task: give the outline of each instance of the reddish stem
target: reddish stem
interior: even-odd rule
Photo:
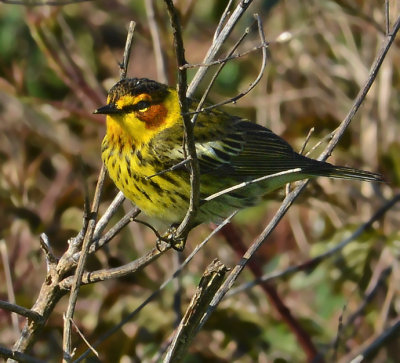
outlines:
[[[319,363],[325,362],[323,358],[318,352],[312,341],[310,336],[303,328],[292,314],[289,308],[285,304],[279,296],[275,287],[271,283],[261,282],[260,285],[267,295],[272,305],[279,313],[281,317],[286,323],[295,335],[300,345],[307,356],[308,362]],[[238,231],[233,224],[227,224],[219,233],[223,235],[230,246],[236,253],[241,258],[247,250]],[[248,266],[256,278],[260,278],[263,274],[261,266],[266,262],[264,261],[260,261],[260,256],[255,256],[248,261]]]

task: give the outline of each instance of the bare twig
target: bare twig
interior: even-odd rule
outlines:
[[[154,248],[146,254],[136,260],[124,265],[115,268],[98,270],[98,271],[89,272],[85,272],[82,276],[81,281],[81,285],[91,284],[99,281],[103,281],[123,277],[138,271],[142,269],[154,261],[170,248],[166,243],[163,249]],[[74,280],[73,276],[69,276],[60,282],[59,286],[63,290],[67,290],[71,289]]]
[[[359,363],[363,362],[372,361],[372,359],[385,344],[391,339],[399,335],[400,329],[400,320],[398,317],[393,324],[389,327],[381,334],[359,354],[350,361],[350,363]]]
[[[15,297],[13,285],[12,280],[12,276],[9,262],[7,246],[4,239],[0,239],[0,251],[1,257],[3,264],[4,271],[6,283],[8,299],[15,305]],[[16,314],[12,313],[11,318],[14,331],[17,337],[20,332],[19,328],[18,317]]]
[[[103,163],[99,176],[91,211],[91,216],[85,236],[81,251],[79,255],[79,259],[71,289],[70,297],[68,307],[65,315],[63,341],[63,347],[64,353],[63,362],[70,362],[72,357],[71,340],[71,323],[73,316],[83,274],[86,261],[96,228],[96,222],[100,199],[106,172],[104,164]],[[132,45],[133,35],[136,23],[132,20],[130,23],[124,51],[123,61],[120,65],[120,79],[126,78]],[[115,204],[118,204],[121,197],[117,196]],[[101,223],[105,222],[107,217]],[[98,230],[104,227],[99,227]]]
[[[203,106],[209,93],[217,78],[220,73],[226,64],[226,62],[221,62],[221,63],[217,70],[214,74],[212,78],[208,83],[208,85],[206,89],[203,93],[202,97],[196,107],[196,109],[191,120],[191,124],[195,124],[198,116],[200,112],[203,112],[204,110]],[[250,31],[250,27],[248,27],[242,35],[234,45],[226,58],[227,59],[232,55],[247,36],[248,35]]]
[[[315,150],[323,143],[329,140],[330,141],[333,137],[333,136],[337,130],[336,128],[335,130],[326,135],[321,139],[312,147],[311,148],[305,155],[306,156],[308,156]]]
[[[378,54],[374,62],[368,78],[364,86],[360,90],[355,100],[351,109],[346,117],[340,125],[323,153],[319,156],[318,160],[326,160],[330,155],[354,117],[356,113],[362,104],[368,92],[375,80],[381,65],[382,65],[383,61],[393,42],[400,27],[400,18],[399,16],[395,23],[391,32],[387,37]]]
[[[181,67],[182,68],[190,69],[193,68],[206,67],[210,67],[221,64],[226,63],[229,61],[244,57],[245,56],[249,54],[253,53],[261,49],[266,47],[266,45],[265,44],[261,44],[256,46],[249,50],[238,53],[233,54],[233,52],[232,52],[227,56],[223,58],[207,63],[203,63],[187,64]],[[246,36],[248,33],[248,28],[247,27],[246,32]]]
[[[40,245],[45,255],[47,265],[47,269],[49,272],[50,266],[51,264],[55,264],[57,263],[57,259],[54,254],[51,247],[48,237],[44,232],[40,236]]]
[[[343,328],[343,319],[347,306],[347,304],[345,304],[342,309],[342,311],[339,317],[338,322],[338,326],[336,336],[332,345],[333,351],[332,357],[332,361],[337,361],[337,356],[340,340],[342,334]]]
[[[162,170],[161,171],[151,175],[145,177],[146,180],[150,179],[154,177],[179,169],[186,165],[186,164],[190,162],[190,156],[185,159],[169,168]]]
[[[93,235],[93,239],[94,241],[100,238],[100,236],[103,231],[119,207],[123,202],[125,199],[125,197],[122,192],[119,192],[107,209],[106,211],[98,221],[96,224],[96,227]]]
[[[299,153],[300,154],[302,155],[303,154],[308,143],[315,129],[313,126],[309,131],[305,140],[301,149]]]
[[[42,316],[36,312],[18,305],[1,300],[0,301],[0,307],[1,309],[10,311],[25,317],[34,321],[38,321],[42,319]]]
[[[249,85],[247,89],[241,92],[237,95],[229,99],[207,107],[202,108],[194,113],[201,112],[219,107],[230,103],[234,103],[241,98],[245,96],[258,84],[262,77],[266,67],[268,58],[267,50],[268,44],[266,41],[261,20],[258,14],[254,14],[258,24],[259,35],[261,40],[261,47],[263,56],[261,65],[260,70],[255,80]]]
[[[355,320],[363,314],[365,310],[368,305],[376,295],[378,291],[383,288],[388,277],[392,273],[392,268],[391,265],[380,272],[379,276],[376,282],[369,290],[365,295],[359,307],[350,315],[348,319],[344,322],[343,316],[341,316],[339,327],[337,335],[330,345],[333,350],[332,361],[338,362],[337,356],[337,352],[341,341],[345,341],[343,336],[343,332],[346,328],[350,327],[356,331]]]
[[[102,247],[110,241],[129,223],[134,220],[134,219],[141,211],[137,208],[133,208],[123,217],[111,228],[107,232],[104,236],[98,239],[93,238],[93,243],[89,249],[89,253],[92,253],[96,251]]]
[[[233,28],[250,5],[252,2],[252,0],[241,0],[232,13],[225,25],[222,29],[217,28],[218,35],[214,40],[207,53],[202,63],[208,63],[214,60],[216,55],[231,32]],[[200,68],[194,77],[188,88],[187,93],[187,97],[192,97],[199,84],[207,71],[207,68]]]
[[[90,246],[92,242],[93,235],[95,228],[101,193],[105,177],[105,168],[103,164],[100,172],[91,210],[91,216],[79,258],[78,264],[74,276],[74,280],[71,289],[70,297],[67,310],[65,316],[63,340],[63,349],[64,353],[63,362],[71,362],[72,347],[71,344],[71,322],[74,313],[84,269]]]
[[[93,1],[94,0],[74,0],[54,1],[47,1],[45,0],[41,1],[23,0],[17,1],[19,0],[0,0],[0,2],[2,2],[6,4],[21,5],[30,6],[45,6],[43,5],[52,6],[60,6],[78,3]]]
[[[152,39],[153,48],[154,52],[154,57],[156,62],[157,76],[159,82],[167,84],[168,83],[167,68],[166,60],[164,54],[162,50],[161,39],[159,31],[159,27],[158,27],[156,22],[155,13],[154,0],[145,0],[145,4],[148,22]]]
[[[84,335],[80,330],[78,326],[76,324],[72,318],[71,321],[71,322],[74,327],[82,339],[89,348],[95,355],[96,357],[100,357],[99,356],[98,352],[94,349]]]
[[[120,80],[125,79],[127,74],[129,63],[131,50],[133,42],[133,34],[135,29],[136,23],[135,21],[130,21],[129,26],[126,42],[124,52],[123,61],[120,65]]]
[[[183,318],[180,323],[177,329],[173,340],[168,350],[165,358],[163,362],[165,363],[182,361],[187,350],[197,332],[197,327],[215,293],[222,283],[226,272],[228,271],[227,267],[218,260],[216,258],[207,268],[202,277]]]
[[[11,359],[14,361],[22,362],[27,363],[45,363],[45,361],[40,360],[26,354],[22,353],[18,351],[8,349],[0,346],[0,356]]]
[[[267,180],[268,179],[289,174],[292,174],[299,173],[303,170],[300,168],[294,168],[296,169],[291,169],[276,173],[257,178],[252,180],[243,182],[235,185],[231,187],[225,189],[219,192],[213,194],[203,199],[205,201],[210,201],[225,194],[229,193],[235,190],[240,189],[252,184]]]
[[[233,3],[233,0],[229,0],[228,4],[226,6],[222,15],[221,16],[218,24],[213,37],[213,38],[214,43],[216,39],[219,35],[221,31],[226,20],[230,13],[230,9]]]
[[[190,157],[190,182],[191,190],[189,207],[184,219],[181,223],[176,232],[177,239],[185,240],[196,215],[199,203],[200,177],[193,131],[193,125],[190,120],[188,113],[189,112],[188,101],[186,97],[187,92],[187,73],[186,69],[179,69],[186,63],[183,43],[180,23],[179,22],[178,14],[175,8],[172,0],[165,0],[170,19],[174,37],[174,44],[178,70],[178,93],[181,112],[184,124],[184,144],[186,152]]]

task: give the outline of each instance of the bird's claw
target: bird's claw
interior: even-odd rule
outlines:
[[[179,252],[183,252],[186,242],[186,236],[184,237],[177,236],[177,225],[173,225],[169,227],[167,231],[162,237],[157,240],[156,245],[157,249],[161,252],[165,250],[165,245],[163,245],[163,243],[167,243],[168,245],[174,249]]]

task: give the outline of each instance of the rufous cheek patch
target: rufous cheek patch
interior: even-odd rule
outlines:
[[[145,125],[146,129],[155,129],[157,128],[165,122],[167,114],[167,110],[165,106],[161,104],[155,104],[157,105],[152,105],[148,107],[149,108],[142,112],[138,111],[137,110],[136,115],[141,121],[145,122]]]

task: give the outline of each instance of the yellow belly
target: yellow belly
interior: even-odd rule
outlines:
[[[189,204],[190,188],[188,177],[181,173],[174,172],[164,173],[156,176],[152,176],[163,168],[158,165],[153,165],[142,157],[138,158],[138,154],[132,148],[124,147],[120,149],[109,147],[104,147],[104,141],[103,146],[102,158],[110,177],[118,188],[129,199],[146,214],[168,223],[178,223],[184,218]]]

